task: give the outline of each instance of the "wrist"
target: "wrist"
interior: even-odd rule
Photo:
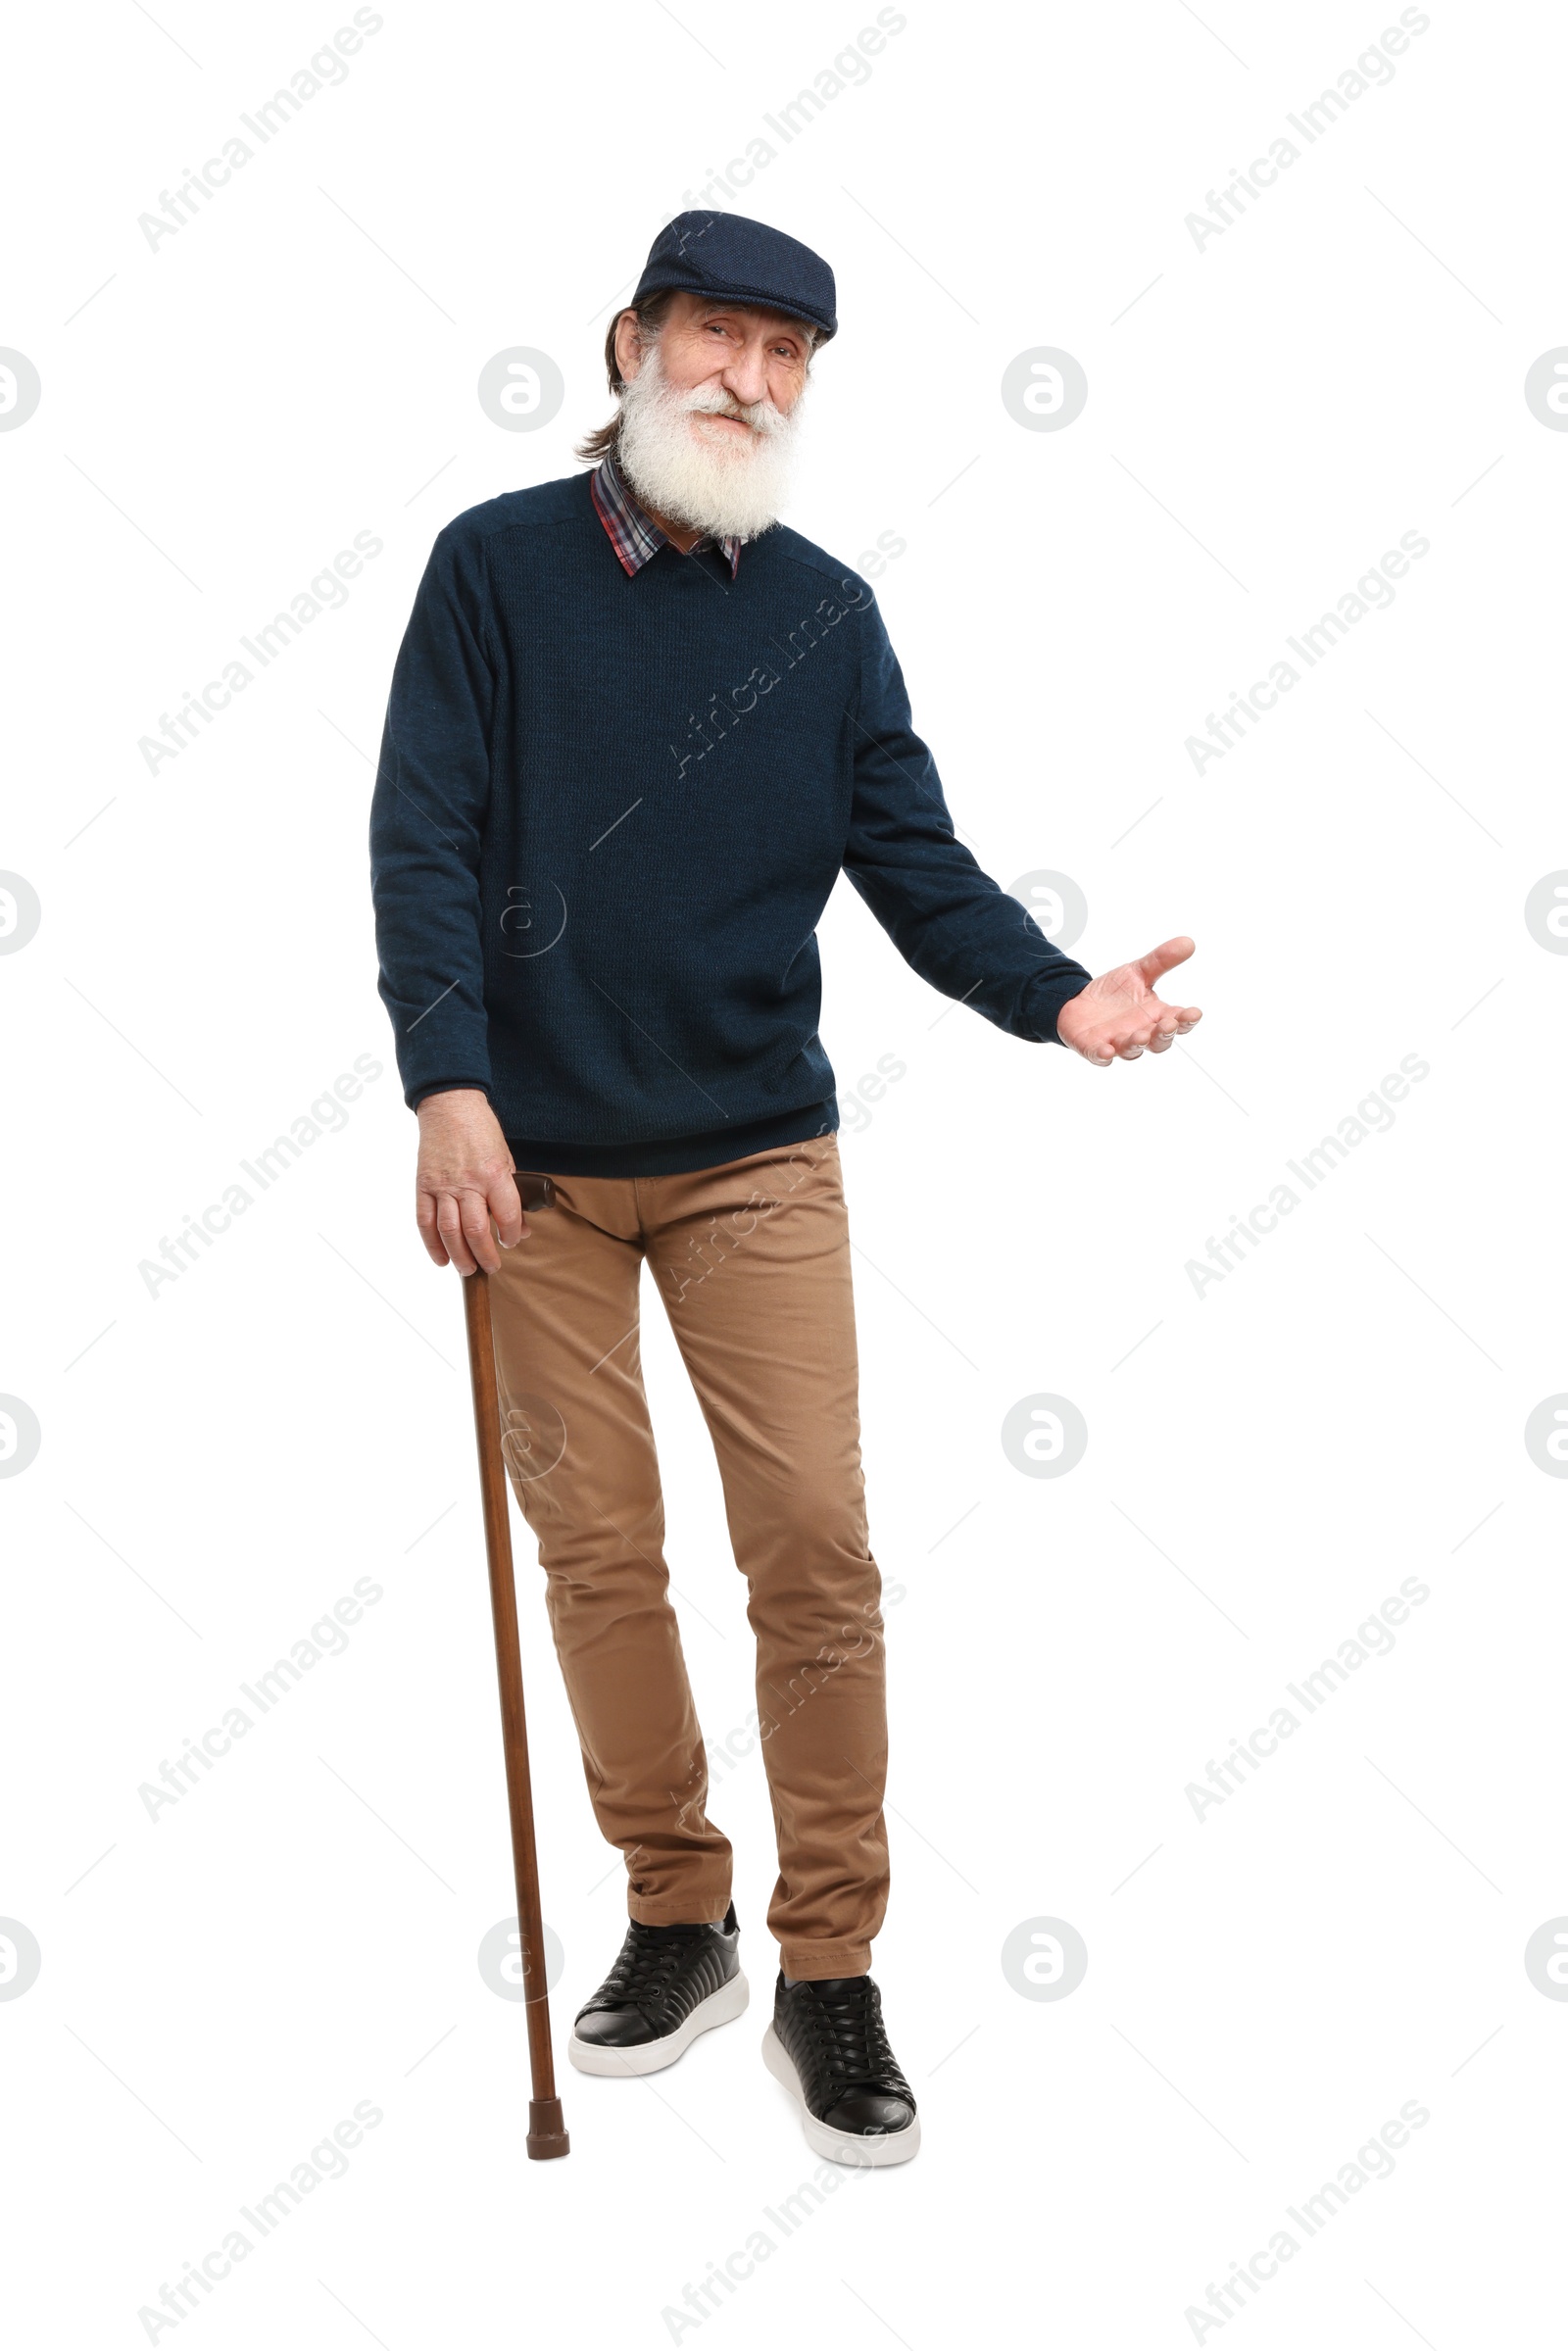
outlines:
[[[1091,983],[1091,976],[1085,972],[1081,978],[1073,975],[1057,985],[1054,1002],[1044,1004],[1046,1037],[1065,1046],[1070,1044],[1070,1031],[1073,1025],[1073,1009]]]

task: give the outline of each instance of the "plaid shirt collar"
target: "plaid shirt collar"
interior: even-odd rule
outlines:
[[[669,539],[634,496],[611,453],[590,477],[590,492],[597,512],[617,558],[628,577],[633,577]],[[742,542],[739,538],[723,537],[717,544],[735,579]],[[697,541],[695,549],[714,544],[710,535]]]

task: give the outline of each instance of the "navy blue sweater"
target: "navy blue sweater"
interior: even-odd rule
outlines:
[[[735,578],[717,554],[662,548],[631,578],[620,567],[581,473],[491,500],[455,519],[436,540],[395,668],[371,816],[371,865],[380,976],[408,1102],[454,1086],[484,1089],[520,1166],[559,1173],[652,1174],[708,1166],[836,1127],[833,1073],[818,1035],[820,978],[815,924],[843,870],[921,977],[1024,1040],[1054,1040],[1056,1013],[1091,975],[1056,950],[956,838],[932,757],[912,728],[904,681],[869,586],[847,566],[782,525],[744,547]]]

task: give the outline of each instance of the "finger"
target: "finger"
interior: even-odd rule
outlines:
[[[489,1206],[484,1194],[474,1190],[466,1190],[458,1196],[463,1236],[476,1263],[488,1274],[499,1271],[501,1258],[492,1228]]]
[[[1162,1053],[1170,1051],[1175,1040],[1173,1032],[1160,1031],[1151,1040],[1149,1050],[1156,1053]]]
[[[416,1201],[416,1222],[420,1237],[428,1254],[436,1265],[443,1266],[449,1262],[448,1252],[437,1229],[437,1200],[435,1195],[420,1192]]]
[[[528,1228],[522,1211],[519,1193],[513,1174],[492,1180],[486,1196],[489,1214],[495,1220],[500,1247],[510,1249],[527,1235]]]
[[[451,1193],[442,1193],[437,1201],[437,1228],[451,1262],[464,1277],[470,1276],[475,1269],[475,1261],[466,1243],[459,1200]]]
[[[1152,987],[1163,974],[1191,957],[1196,951],[1196,943],[1189,937],[1182,935],[1167,940],[1141,958],[1135,967],[1149,986]]]
[[[1152,1029],[1152,1023],[1145,1021],[1126,1022],[1112,1034],[1109,1040],[1112,1050],[1118,1057],[1127,1057],[1145,1048]]]

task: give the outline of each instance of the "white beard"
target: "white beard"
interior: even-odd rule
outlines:
[[[716,380],[685,392],[667,384],[656,340],[645,348],[639,372],[620,385],[621,420],[616,462],[640,499],[676,523],[722,538],[753,539],[772,525],[786,500],[798,444],[801,398],[786,416],[768,401],[740,405]],[[705,414],[738,416],[754,429],[744,437],[722,427],[693,427],[688,417]]]

